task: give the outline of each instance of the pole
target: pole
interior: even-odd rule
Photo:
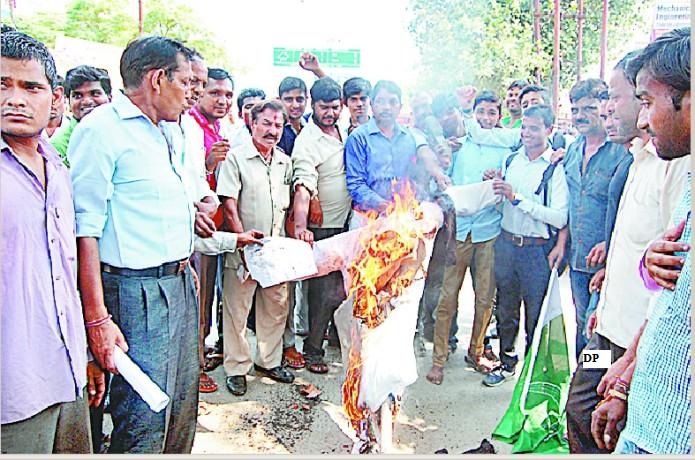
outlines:
[[[560,67],[560,0],[554,0],[554,11],[553,56],[553,77],[552,75],[553,110],[556,115],[558,111]]]
[[[389,395],[380,407],[380,454],[388,454],[392,452],[393,428],[393,423],[391,405],[391,400]]]
[[[139,36],[143,36],[144,11],[143,6],[144,0],[138,0],[138,26]]]
[[[602,18],[600,40],[600,79],[605,80],[606,57],[607,43],[608,13],[609,15],[608,4],[608,0],[603,0],[603,5]]]
[[[541,9],[540,0],[534,0],[534,15],[533,13],[534,23],[533,34],[537,58],[537,62],[540,63],[541,53]],[[537,84],[541,84],[541,76],[540,65],[536,65],[536,74],[535,76]]]
[[[578,28],[577,35],[577,68],[576,72],[577,76],[577,82],[581,81],[581,77],[583,64],[583,32],[585,15],[584,12],[584,0],[578,0],[578,4],[577,27]]]

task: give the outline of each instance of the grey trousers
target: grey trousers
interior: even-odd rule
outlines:
[[[171,401],[165,410],[155,413],[120,375],[113,376],[110,391],[110,406],[114,426],[109,453],[191,453],[197,420],[199,366],[198,353],[198,311],[196,295],[190,269],[186,268],[183,274],[161,277],[131,277],[102,273],[105,300],[107,308],[122,331],[129,346],[128,355],[158,386],[170,396]]]
[[[87,396],[85,389],[81,397],[72,402],[59,403],[49,407],[29,418],[21,421],[1,425],[0,430],[1,454],[87,454],[92,453],[92,447]]]

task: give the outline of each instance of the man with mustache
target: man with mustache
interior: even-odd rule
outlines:
[[[68,70],[65,80],[65,90],[73,117],[64,125],[60,126],[51,138],[50,142],[68,165],[66,155],[70,138],[79,121],[97,107],[111,101],[111,82],[108,74],[105,70],[86,65],[82,65]]]
[[[1,337],[1,452],[10,454],[91,453],[88,405],[98,406],[104,394],[104,373],[94,362],[87,362],[87,347],[84,318],[76,283],[74,226],[75,222],[69,173],[57,153],[41,135],[48,123],[52,103],[63,97],[63,89],[59,86],[54,61],[45,45],[26,35],[3,26],[1,38],[1,80],[0,101],[2,136],[0,143],[0,216],[2,220],[2,253],[13,262],[0,267],[2,306]]]
[[[690,454],[692,450],[691,375],[691,345],[692,291],[690,242],[691,234],[691,172],[688,168],[680,198],[670,223],[667,237],[662,234],[646,253],[658,249],[666,259],[659,262],[679,271],[675,282],[659,293],[646,322],[635,336],[622,358],[610,368],[597,389],[605,398],[592,416],[592,433],[597,445],[622,454]],[[691,124],[690,116],[691,110],[691,28],[687,27],[664,34],[646,47],[643,52],[628,64],[628,75],[636,84],[636,94],[641,103],[638,126],[649,131],[659,157],[669,163],[686,160],[689,167]],[[616,445],[617,427],[627,411],[627,419]],[[660,278],[660,270],[649,263],[650,276]],[[645,288],[654,289],[648,283]]]
[[[340,86],[328,76],[315,81],[310,91],[312,104],[312,117],[297,138],[292,159],[293,164],[294,210],[295,237],[310,243],[330,237],[346,231],[351,205],[351,199],[346,187],[345,174],[343,139],[337,124],[342,108]],[[328,366],[323,360],[323,341],[325,332],[335,310],[345,298],[342,275],[339,271],[325,276],[304,281],[308,284],[309,328],[303,351],[309,372],[323,374],[328,372]],[[313,219],[309,219],[310,209],[309,202],[312,197],[318,197],[322,213]]]
[[[290,185],[292,177],[292,168],[290,158],[277,148],[287,117],[282,103],[276,100],[258,102],[251,110],[252,143],[243,145],[232,155],[228,155],[220,167],[218,193],[222,199],[226,224],[232,232],[242,233],[247,229],[257,229],[267,236],[285,236],[285,216],[290,203]],[[227,387],[232,394],[242,397],[247,391],[246,375],[253,365],[257,376],[265,376],[283,383],[291,383],[295,376],[282,366],[282,338],[288,314],[288,284],[284,283],[266,288],[259,287],[257,282],[250,278],[244,267],[243,253],[238,252],[225,254],[223,293],[224,363]],[[246,323],[255,293],[255,308],[257,348],[256,362],[254,365],[246,336]]]
[[[615,126],[609,133],[611,141],[629,146],[631,162],[624,160],[618,168],[609,187],[629,170],[619,202],[605,266],[595,274],[590,282],[590,290],[601,290],[597,309],[586,321],[591,337],[584,350],[611,350],[613,362],[619,361],[644,323],[654,296],[642,286],[642,281],[634,268],[639,264],[645,247],[650,241],[668,229],[675,209],[686,184],[686,176],[689,170],[689,157],[665,161],[658,157],[651,142],[647,124],[640,111],[640,100],[635,97],[635,84],[629,73],[630,62],[638,53],[632,52],[625,56],[612,71],[609,81],[609,104],[607,108]],[[606,372],[600,369],[589,369],[579,366],[571,382],[567,405],[568,415],[568,435],[571,453],[610,453],[617,442],[617,430],[614,423],[605,429],[611,441],[598,443],[591,435],[591,413],[603,397],[595,391]],[[611,416],[619,420],[624,417],[624,407],[614,400],[604,408],[612,411]],[[627,374],[624,378],[628,384],[630,379]],[[625,293],[631,293],[626,301]]]
[[[111,372],[110,407],[114,427],[109,452],[158,453],[190,453],[195,433],[198,396],[197,319],[197,302],[193,278],[188,263],[193,250],[194,233],[206,237],[212,234],[200,229],[207,217],[196,211],[186,183],[188,176],[180,159],[181,149],[176,141],[180,136],[179,120],[186,103],[191,75],[190,50],[177,41],[157,35],[135,39],[123,51],[120,67],[125,90],[114,95],[113,101],[88,116],[75,128],[68,150],[73,184],[79,254],[79,286],[83,300],[89,345],[101,367]],[[150,378],[172,398],[166,409],[155,414],[118,372],[113,358],[116,345],[125,350]]]
[[[606,254],[606,222],[609,185],[619,164],[627,153],[623,146],[609,141],[599,113],[602,99],[607,98],[608,86],[600,79],[587,79],[575,84],[570,92],[572,123],[580,134],[579,138],[569,146],[563,160],[570,196],[569,219],[569,257],[571,286],[576,315],[576,353],[578,357],[587,342],[584,332],[586,324],[586,313],[590,299],[589,284],[594,273],[604,266]],[[619,187],[611,189],[617,199],[623,191]]]

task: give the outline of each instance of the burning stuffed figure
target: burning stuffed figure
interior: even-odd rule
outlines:
[[[400,398],[405,388],[417,379],[416,362],[413,341],[417,324],[418,305],[423,289],[435,233],[442,223],[442,211],[433,203],[418,203],[410,187],[406,186],[394,196],[394,201],[384,213],[367,215],[365,226],[341,236],[356,240],[358,244],[337,245],[326,242],[315,248],[316,264],[320,266],[326,250],[334,252],[341,247],[351,251],[344,260],[345,266],[344,277],[348,298],[338,309],[334,316],[343,352],[343,363],[347,363],[342,392],[343,408],[358,439],[353,448],[353,453],[368,451],[376,444],[382,453],[388,453],[391,442],[392,424],[398,409]]]
[[[282,249],[294,246],[303,251],[313,251],[314,267],[305,269],[301,278],[321,276],[338,270],[342,271],[347,298],[334,314],[346,370],[342,393],[343,408],[358,440],[353,447],[353,453],[364,452],[378,446],[381,453],[388,453],[391,441],[392,425],[403,390],[418,378],[413,343],[417,322],[419,301],[422,294],[435,234],[442,224],[443,216],[440,207],[434,203],[418,201],[408,181],[394,193],[394,200],[383,213],[370,212],[364,215],[362,225],[358,228],[314,243],[313,248],[301,241],[282,238],[272,238],[262,247],[246,249],[246,260],[251,276],[263,285],[287,281],[293,275],[278,275],[293,272],[286,266],[313,258],[297,254],[283,254]]]

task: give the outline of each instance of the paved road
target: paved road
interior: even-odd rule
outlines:
[[[344,454],[351,452],[352,441],[346,433],[350,433],[340,407],[340,386],[343,372],[338,349],[328,348],[327,358],[331,364],[329,374],[323,376],[312,374],[305,370],[297,371],[295,383],[291,385],[278,384],[265,378],[249,377],[249,392],[242,398],[232,396],[224,386],[224,375],[221,367],[211,374],[221,387],[216,393],[202,395],[198,420],[199,425],[192,453],[237,454],[288,453],[308,455],[329,453]],[[407,388],[394,432],[394,453],[431,454],[442,447],[455,454],[477,447],[483,438],[490,439],[490,435],[507,408],[515,382],[506,383],[496,388],[486,388],[481,383],[481,376],[465,365],[464,357],[470,335],[473,312],[473,292],[468,278],[461,293],[459,321],[459,351],[452,355],[446,369],[445,380],[441,386],[432,385],[423,378],[431,364],[431,344],[427,345],[428,355],[417,358],[419,378],[414,384]],[[573,341],[574,319],[567,275],[561,278],[563,305],[569,338]],[[301,386],[312,383],[322,390],[318,401],[308,401],[299,392]],[[497,453],[511,453],[511,446],[493,440]]]

